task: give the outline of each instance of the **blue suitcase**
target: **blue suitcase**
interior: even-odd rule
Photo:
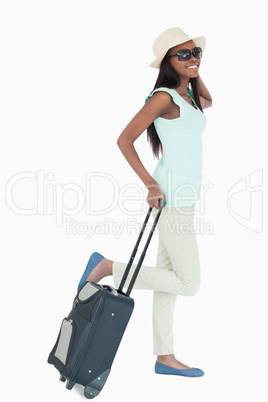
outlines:
[[[150,216],[152,208],[148,211],[140,233],[118,289],[109,286],[87,282],[80,290],[75,297],[72,308],[68,316],[63,319],[57,340],[48,358],[48,363],[53,364],[60,373],[60,380],[66,383],[66,388],[71,390],[75,384],[81,384],[84,388],[84,395],[90,399],[96,397],[102,389],[109,375],[114,358],[134,308],[134,300],[130,296],[155,228],[166,202],[160,198],[158,211],[137,265],[126,292],[123,292],[124,285],[135,257],[142,236]]]

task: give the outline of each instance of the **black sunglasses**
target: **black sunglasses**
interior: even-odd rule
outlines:
[[[178,57],[178,60],[181,61],[187,61],[191,59],[192,55],[197,59],[201,59],[202,55],[202,50],[200,47],[196,47],[192,50],[186,49],[179,50],[176,54],[169,56],[168,57],[168,58],[173,57]]]

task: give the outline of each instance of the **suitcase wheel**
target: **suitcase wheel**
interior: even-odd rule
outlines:
[[[102,389],[109,375],[110,371],[110,369],[107,370],[96,378],[88,384],[84,386],[84,394],[88,399],[92,399],[98,395]]]
[[[61,382],[65,382],[66,380],[66,378],[65,377],[61,375],[59,379]]]
[[[84,394],[86,398],[91,399],[95,398],[99,393],[101,391],[94,388],[87,386],[85,386],[84,389]]]
[[[69,380],[68,380],[66,384],[66,388],[69,390],[72,390],[73,386],[74,388],[75,383]]]

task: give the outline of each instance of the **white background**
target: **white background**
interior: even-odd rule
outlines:
[[[203,183],[210,186],[204,197],[204,210],[197,206],[197,220],[213,228],[213,234],[205,234],[203,228],[197,230],[202,270],[202,283],[199,293],[191,298],[178,297],[174,327],[177,358],[189,365],[202,368],[206,375],[198,379],[157,376],[153,370],[151,315],[152,293],[148,291],[133,291],[136,306],[106,385],[97,400],[103,401],[148,399],[153,400],[222,402],[248,399],[262,401],[267,400],[267,234],[265,201],[267,114],[267,14],[263,1],[177,1],[137,0],[131,3],[122,1],[1,1],[0,20],[1,50],[1,223],[1,273],[2,324],[1,361],[2,370],[1,391],[9,402],[25,397],[28,401],[77,400],[84,398],[80,386],[68,392],[58,378],[58,372],[45,362],[56,339],[62,318],[68,315],[80,276],[91,253],[97,250],[112,260],[127,261],[138,233],[128,228],[129,220],[141,222],[147,209],[145,188],[117,148],[116,141],[124,127],[143,105],[145,97],[152,91],[158,71],[147,66],[154,59],[152,44],[157,35],[169,27],[179,26],[192,36],[205,35],[207,42],[200,74],[212,94],[214,107],[206,111],[207,127],[203,135],[204,153]],[[156,163],[144,134],[136,142],[137,150],[145,166],[151,173]],[[154,265],[157,248],[157,233],[146,256],[145,263]],[[99,223],[99,230],[90,237],[82,233],[83,223]],[[104,227],[104,222],[122,224],[123,232],[117,237]],[[117,204],[108,211],[90,215],[82,204],[99,211],[110,206],[114,198]],[[111,177],[92,180],[86,189],[86,177],[97,173]],[[67,219],[71,219],[81,233],[67,232]],[[122,205],[129,210],[138,211],[135,216],[122,210]],[[137,197],[135,201],[125,201],[127,195]],[[26,215],[31,208],[39,208],[31,215]],[[120,193],[116,195],[111,179]],[[60,212],[69,209],[69,216]],[[125,191],[125,185],[134,187]]]

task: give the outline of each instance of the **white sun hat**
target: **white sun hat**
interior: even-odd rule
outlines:
[[[170,28],[161,33],[156,39],[153,46],[153,51],[156,58],[150,65],[150,67],[159,68],[163,59],[170,48],[181,44],[191,40],[194,42],[197,47],[201,47],[202,51],[204,51],[206,44],[206,39],[204,36],[200,36],[193,38],[189,37],[181,28],[176,27]]]

